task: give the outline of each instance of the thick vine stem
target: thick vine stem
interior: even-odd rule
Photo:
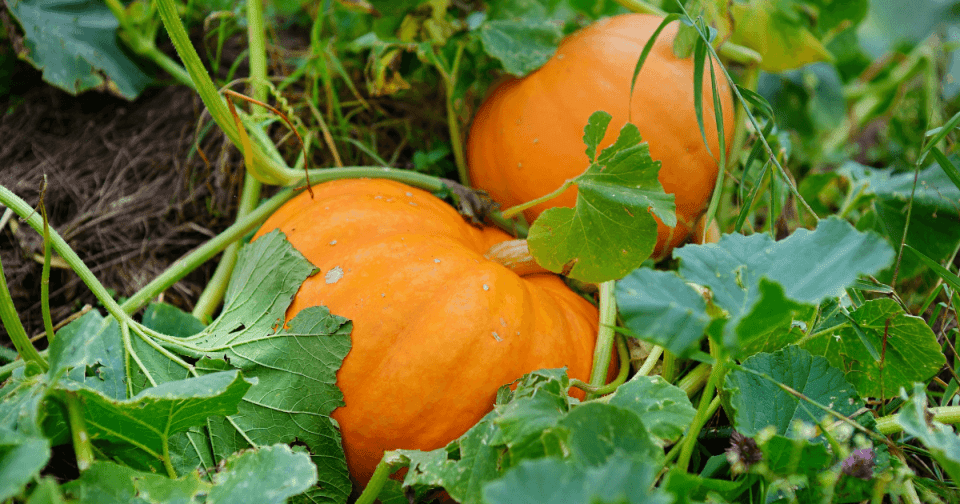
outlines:
[[[618,375],[612,382],[599,387],[587,383],[577,379],[570,379],[571,386],[572,386],[594,395],[604,395],[612,393],[621,385],[626,382],[629,374],[630,366],[630,357],[626,342],[623,336],[617,336],[616,342],[618,353],[620,368]]]
[[[83,472],[91,466],[94,461],[93,447],[92,441],[86,428],[84,416],[81,402],[78,396],[73,392],[67,391],[65,394],[65,403],[78,468],[80,472]]]
[[[590,384],[596,387],[601,387],[605,384],[612,353],[612,349],[615,332],[617,310],[615,294],[615,281],[608,281],[600,283],[599,301],[600,311],[598,335],[595,348]],[[589,400],[593,395],[588,395]]]
[[[960,406],[948,406],[944,407],[931,407],[926,409],[933,415],[932,420],[947,424],[960,424]],[[889,415],[876,419],[876,425],[878,432],[885,435],[889,435],[902,432],[903,428],[897,421],[896,415]]]
[[[386,461],[385,456],[376,467],[374,472],[363,491],[354,504],[373,504],[376,500],[390,475],[390,465]]]
[[[515,273],[521,276],[546,273],[552,273],[537,263],[529,250],[527,240],[523,239],[505,241],[491,246],[483,256],[506,267]]]

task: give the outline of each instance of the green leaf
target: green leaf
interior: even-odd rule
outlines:
[[[222,314],[191,341],[196,346],[202,347],[206,352],[217,352],[230,347],[234,342],[254,339],[260,335],[274,333],[278,325],[282,325],[287,307],[305,279],[315,272],[316,268],[291,246],[280,230],[273,230],[242,249],[226,292]]]
[[[211,353],[211,357],[226,356],[231,366],[242,370],[244,375],[258,380],[239,404],[239,411],[228,420],[220,419],[209,423],[215,457],[221,459],[238,450],[249,446],[248,439],[259,445],[301,442],[309,447],[325,485],[311,490],[313,497],[335,501],[349,495],[351,486],[341,446],[340,435],[329,415],[337,407],[343,404],[342,394],[336,386],[336,373],[350,348],[349,335],[352,325],[345,319],[331,315],[326,307],[311,307],[300,312],[290,323],[289,328],[273,334],[258,335],[248,332],[237,337],[228,348]],[[197,366],[203,369],[216,369],[217,360],[203,359]]]
[[[667,382],[660,376],[637,376],[622,385],[610,396],[609,404],[631,411],[639,417],[643,424],[653,435],[662,440],[672,442],[678,440],[691,424],[696,412],[685,392],[681,389]]]
[[[201,372],[216,372],[227,366],[242,370],[244,375],[258,380],[243,399],[235,416],[211,420],[208,424],[214,458],[221,460],[253,443],[260,445],[301,442],[309,447],[324,485],[310,490],[311,497],[318,500],[341,501],[349,495],[351,486],[338,430],[328,415],[343,402],[343,395],[336,386],[336,373],[350,349],[349,333],[353,327],[347,319],[330,314],[326,307],[313,307],[303,310],[284,328],[283,322],[288,305],[304,280],[314,271],[314,267],[276,231],[263,236],[241,249],[234,274],[229,285],[222,314],[202,332],[189,340],[206,356],[196,364]],[[193,450],[201,460],[205,457],[205,451]]]
[[[665,194],[657,178],[659,163],[650,158],[648,145],[641,142],[637,127],[629,123],[621,129],[617,142],[601,152],[596,161],[591,163],[585,172],[573,180],[578,187],[577,202],[574,208],[551,208],[542,213],[532,226],[528,238],[529,247],[537,262],[547,269],[582,281],[595,283],[622,278],[650,256],[656,243],[656,222],[650,212],[654,212],[668,227],[677,224],[672,195]],[[589,154],[595,151],[591,129],[595,127],[602,111],[592,115],[585,132]]]
[[[43,437],[41,424],[43,413],[43,402],[47,394],[47,384],[43,375],[39,375],[27,378],[15,375],[12,379],[8,380],[0,390],[0,433],[14,433],[28,437]]]
[[[541,381],[538,375],[527,375],[520,381],[525,382],[518,386],[521,396],[515,396],[506,404],[497,407],[496,411],[497,415],[493,421],[498,428],[492,443],[497,446],[506,446],[508,451],[503,458],[503,468],[511,467],[518,460],[546,456],[549,450],[548,440],[544,439],[544,431],[553,428],[557,423],[570,409],[569,398],[566,394],[566,384],[558,380]]]
[[[260,504],[283,504],[289,498],[304,492],[317,482],[317,470],[306,452],[291,449],[288,445],[276,445],[245,451],[227,459],[223,470],[215,474],[213,478],[214,485],[206,500],[206,504],[237,504],[241,503]]]
[[[756,0],[751,0],[744,3],[733,3],[730,12],[735,27],[730,40],[759,52],[762,57],[760,68],[766,72],[776,73],[795,68],[819,61],[830,61],[833,57],[807,27],[803,19],[792,10],[789,2],[771,2]]]
[[[663,481],[658,487],[673,495],[675,504],[693,504],[705,501],[708,493],[716,494],[730,502],[736,502],[736,498],[740,496],[749,486],[752,481],[749,477],[734,481],[723,480],[703,477],[689,473],[674,466],[664,477]]]
[[[196,335],[205,329],[205,324],[190,314],[172,305],[165,303],[150,303],[145,310],[141,322],[144,326],[163,334],[185,338]]]
[[[889,245],[878,236],[857,231],[844,221],[833,217],[820,221],[815,231],[800,229],[786,239],[776,242],[768,235],[724,235],[717,244],[683,247],[674,251],[674,256],[680,259],[679,273],[683,279],[710,288],[715,306],[726,311],[728,321],[722,329],[722,342],[737,357],[744,357],[759,350],[772,351],[794,342],[789,325],[793,314],[809,310],[799,304],[812,305],[826,298],[844,295],[844,289],[852,285],[859,275],[875,273],[890,263],[895,255]],[[780,335],[771,340],[770,334]]]
[[[418,486],[443,487],[453,499],[464,504],[480,504],[482,486],[498,478],[506,468],[502,464],[516,464],[521,455],[536,457],[544,456],[548,450],[534,448],[537,442],[536,429],[554,423],[556,415],[551,413],[549,422],[540,422],[536,414],[545,411],[544,405],[553,404],[564,412],[569,409],[564,396],[569,383],[565,370],[539,370],[525,375],[516,381],[515,390],[503,386],[498,394],[497,407],[463,435],[443,448],[427,452],[411,450],[399,450],[391,452],[395,467],[409,466],[403,485],[406,489]],[[504,453],[509,447],[519,447],[518,452]],[[524,421],[534,422],[532,426],[523,426]]]
[[[912,193],[914,200],[906,243],[934,261],[943,262],[950,258],[960,243],[960,226],[956,225],[960,212],[956,202],[960,200],[960,188],[955,186],[947,173],[938,165],[932,165],[916,174],[917,179],[916,192],[913,193],[914,171],[896,174],[889,169],[879,170],[848,162],[837,171],[863,188],[864,193],[874,195],[873,207],[877,217],[872,228],[886,237],[892,243],[899,245],[903,238],[903,233],[906,223],[906,205]],[[925,269],[920,260],[910,255],[904,255],[900,267],[900,279],[913,278]],[[886,282],[892,275],[892,269],[880,278]]]
[[[698,344],[711,320],[706,311],[708,307],[702,295],[688,285],[674,272],[654,270],[647,268],[638,268],[616,284],[616,295],[619,312],[632,336],[660,345],[681,357],[685,357],[699,348]]]
[[[97,461],[77,479],[64,485],[64,490],[82,504],[125,504],[134,502],[181,503],[279,504],[287,502],[287,498],[300,494],[316,483],[318,474],[308,455],[284,445],[264,447],[235,454],[212,474],[212,484],[201,480],[197,471],[173,480],[157,474],[140,471],[105,461]]]
[[[59,330],[50,346],[50,356],[51,368],[48,373],[52,380],[64,371],[68,379],[100,392],[107,397],[114,399],[123,399],[127,398],[126,381],[126,373],[124,363],[124,349],[119,327],[115,319],[102,317],[95,309]]]
[[[777,475],[785,476],[794,475],[812,475],[828,467],[833,461],[826,444],[812,443],[805,439],[800,439],[778,435],[774,435],[758,445],[763,455],[763,460],[770,471]]]
[[[485,52],[500,61],[505,71],[517,77],[521,77],[536,70],[548,61],[554,54],[563,34],[559,25],[548,20],[520,19],[489,20],[481,24],[477,30]]]
[[[118,400],[107,397],[96,391],[72,382],[60,382],[59,388],[72,391],[78,395],[83,403],[84,416],[88,430],[93,439],[104,439],[129,443],[158,458],[165,452],[164,448],[170,435],[204,423],[208,417],[235,413],[240,400],[254,382],[248,381],[236,371],[226,371],[219,373],[162,384],[145,390],[128,400]]]
[[[45,81],[74,95],[92,89],[107,91],[130,100],[136,98],[152,80],[126,54],[118,45],[117,30],[119,23],[104,3],[90,0],[21,0],[7,3],[7,7],[23,28],[24,36],[24,50],[19,56],[41,70]]]
[[[524,462],[510,471],[502,478],[485,486],[483,490],[484,501],[493,504],[524,504],[528,503],[551,504],[592,504],[596,503],[665,504],[672,502],[672,498],[660,489],[651,490],[660,466],[644,461],[639,461],[623,457],[622,453],[598,467],[583,467],[555,459],[544,459]]]
[[[398,464],[409,466],[403,485],[407,488],[419,485],[444,488],[453,499],[463,504],[479,504],[482,486],[499,475],[499,461],[501,450],[493,447],[492,442],[497,432],[497,426],[491,421],[497,413],[491,412],[458,439],[450,443],[447,447],[427,452],[408,450],[398,450],[394,452]]]
[[[638,416],[633,411],[608,404],[596,403],[585,403],[575,408],[558,422],[558,427],[565,429],[569,432],[566,442],[572,460],[582,465],[601,466],[618,452],[639,461],[653,462],[659,467],[664,461],[663,449]]]
[[[835,412],[845,416],[851,415],[863,406],[853,387],[845,378],[841,370],[831,367],[827,359],[815,356],[797,346],[789,346],[772,354],[763,353],[752,356],[742,363],[742,369],[731,370],[725,378],[723,388],[729,395],[734,427],[744,436],[753,437],[769,426],[773,426],[777,434],[795,438],[803,435],[795,430],[799,421],[811,427],[826,418],[830,424],[836,419],[814,404],[799,398],[782,389],[778,384],[785,385],[802,394],[809,400],[831,408]]]
[[[927,399],[922,384],[916,383],[913,387],[913,393],[896,417],[897,423],[904,428],[904,431],[920,440],[932,456],[948,474],[953,481],[960,481],[960,437],[951,427],[928,418]]]
[[[612,115],[604,111],[597,111],[588,118],[588,122],[584,129],[583,143],[588,147],[585,152],[590,163],[596,162],[597,151],[609,125],[612,119]]]
[[[15,435],[4,431],[0,431],[0,500],[5,502],[23,491],[27,485],[36,479],[51,457],[51,448],[49,439],[38,437],[27,437]]]
[[[179,503],[201,503],[209,485],[201,481],[196,473],[189,474],[177,480],[173,480],[157,474],[143,472],[105,461],[96,461],[79,478],[64,485],[63,489],[67,495],[77,499],[80,504],[126,504],[136,502]]]
[[[51,477],[45,477],[39,481],[31,494],[27,504],[62,504],[65,502],[61,491],[55,479]]]
[[[842,2],[838,2],[830,0],[808,0],[810,4],[816,6],[817,10],[816,24],[815,28],[817,33],[822,36],[829,33],[843,23],[848,23],[852,26],[857,26],[867,15],[871,2],[868,0],[846,0]]]
[[[861,395],[866,397],[895,396],[900,388],[915,382],[926,381],[936,374],[945,363],[945,359],[934,333],[923,319],[907,314],[893,299],[877,299],[867,301],[851,313],[849,323],[830,328],[826,328],[804,343],[803,347],[814,354],[826,357],[833,366],[845,370],[847,379],[854,384]],[[877,360],[866,344],[882,352],[882,360]],[[866,341],[861,338],[853,324],[857,325]]]

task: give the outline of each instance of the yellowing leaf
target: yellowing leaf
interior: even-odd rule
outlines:
[[[796,68],[819,61],[832,61],[832,55],[806,27],[796,14],[779,10],[780,2],[754,1],[749,3],[733,5],[731,11],[734,21],[734,31],[731,36],[731,41],[755,50],[762,55],[761,69],[768,72],[777,73]]]

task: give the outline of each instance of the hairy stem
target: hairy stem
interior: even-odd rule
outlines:
[[[617,376],[614,380],[607,384],[600,386],[593,385],[574,378],[570,380],[571,385],[585,391],[594,396],[604,395],[612,393],[621,385],[626,382],[630,371],[629,351],[624,337],[620,336],[616,339],[620,368]]]
[[[556,190],[548,194],[527,202],[514,206],[502,211],[501,214],[503,217],[508,219],[534,206],[554,198],[558,196],[568,189],[570,186],[574,185],[574,181],[572,179],[566,181]]]
[[[659,360],[660,356],[664,354],[664,349],[660,346],[654,346],[651,350],[644,362],[638,370],[636,374],[640,376],[648,376]]]
[[[605,384],[612,353],[612,349],[615,332],[617,308],[614,290],[615,286],[615,281],[606,281],[599,284],[600,311],[599,326],[590,381],[591,385],[599,388]],[[588,395],[588,399],[592,396]]]
[[[926,409],[933,415],[933,420],[946,424],[960,424],[960,406],[948,406],[944,407],[931,407]],[[882,417],[876,420],[876,425],[877,429],[881,434],[888,435],[902,432],[902,428],[897,422],[895,414]]]
[[[371,504],[375,502],[383,487],[390,475],[390,465],[383,459],[381,459],[369,481],[361,494],[354,504]]]
[[[705,386],[712,372],[712,366],[709,364],[701,363],[688,372],[678,381],[677,386],[686,392],[689,398],[694,395]]]
[[[92,442],[86,427],[83,411],[82,404],[78,396],[73,392],[67,391],[65,394],[65,400],[72,439],[77,462],[77,466],[80,472],[83,472],[91,466],[94,461]]]

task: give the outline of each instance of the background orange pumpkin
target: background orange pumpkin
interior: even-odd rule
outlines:
[[[582,138],[584,128],[591,113],[602,109],[613,116],[601,146],[611,145],[628,118],[629,90],[634,69],[644,46],[663,19],[653,15],[625,14],[596,22],[564,39],[553,57],[544,66],[524,78],[507,80],[494,89],[478,110],[468,137],[467,152],[471,183],[507,207],[532,200],[558,188],[566,180],[582,173],[588,165]],[[663,162],[658,176],[666,192],[675,194],[678,224],[674,230],[659,223],[656,257],[664,256],[688,236],[699,216],[706,210],[718,171],[719,142],[715,124],[709,69],[704,72],[703,115],[710,151],[703,142],[694,111],[694,66],[692,58],[678,59],[671,49],[679,23],[671,23],[660,34],[637,79],[632,100],[632,120],[649,146],[653,159]],[[727,149],[733,133],[733,105],[726,79],[717,72]],[[555,206],[573,206],[577,200],[575,187],[558,197],[524,212],[530,222],[545,209]]]
[[[492,408],[498,388],[535,369],[568,366],[570,376],[588,381],[598,322],[597,309],[568,288],[559,277],[549,274],[519,275],[482,255],[492,245],[512,238],[492,227],[481,230],[468,225],[454,209],[427,192],[391,181],[356,179],[325,183],[314,187],[314,199],[306,192],[289,201],[265,222],[256,237],[279,228],[296,248],[321,271],[304,282],[287,312],[288,321],[305,307],[322,305],[353,321],[352,347],[337,376],[346,404],[331,415],[340,423],[348,466],[353,477],[365,485],[385,450],[402,448],[427,450],[440,448],[466,431]]]

